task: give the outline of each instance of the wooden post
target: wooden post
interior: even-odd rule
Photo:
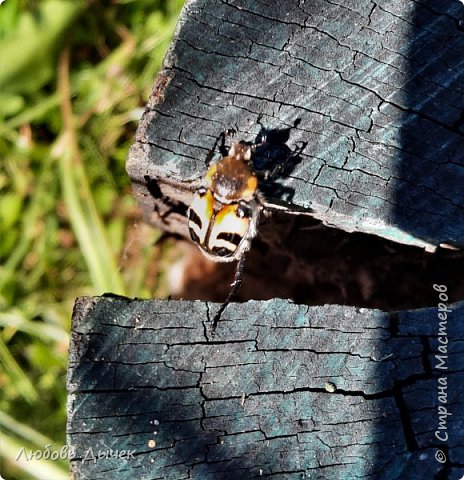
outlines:
[[[69,408],[68,439],[75,458],[70,464],[75,479],[126,478],[176,480],[183,478],[221,480],[240,478],[300,479],[305,478],[350,479],[354,478],[387,479],[461,478],[463,466],[464,378],[462,354],[464,303],[448,306],[448,321],[441,324],[439,308],[388,314],[381,311],[338,306],[309,307],[282,300],[237,304],[225,311],[214,338],[209,337],[207,325],[217,306],[203,302],[143,301],[101,297],[79,299],[74,311],[68,380]],[[435,459],[438,450],[447,457],[444,465]],[[438,347],[446,345],[446,355]]]
[[[168,231],[186,235],[185,212],[191,198],[191,190],[197,186],[205,170],[204,159],[219,132],[236,126],[239,139],[253,141],[263,127],[268,130],[291,129],[286,146],[292,150],[300,141],[307,143],[299,163],[276,182],[273,199],[283,201],[297,211],[311,209],[313,215],[325,224],[345,231],[372,234],[400,243],[425,247],[431,251],[441,244],[464,247],[464,172],[462,150],[464,119],[462,52],[464,48],[463,5],[457,0],[379,3],[363,0],[336,3],[325,0],[280,2],[191,0],[186,3],[173,43],[154,87],[129,157],[127,168],[146,219]]]

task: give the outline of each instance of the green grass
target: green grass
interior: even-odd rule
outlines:
[[[8,0],[0,5],[0,424],[0,474],[8,480],[69,478],[65,461],[15,459],[23,446],[28,451],[43,450],[50,443],[54,452],[65,444],[66,402],[65,383],[71,312],[75,297],[83,295],[97,295],[108,292],[130,296],[149,297],[163,294],[156,276],[159,253],[152,245],[160,233],[142,226],[124,167],[125,158],[133,139],[138,120],[171,37],[183,0],[72,1],[68,0]]]

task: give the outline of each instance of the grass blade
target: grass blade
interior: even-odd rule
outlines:
[[[32,403],[38,399],[38,394],[28,377],[19,365],[9,350],[0,334],[0,361],[13,382],[16,386],[18,393],[26,399],[30,403]]]
[[[60,468],[60,463],[49,460],[44,460],[26,459],[23,453],[18,459],[18,455],[23,447],[20,443],[10,436],[0,432],[0,456],[11,465],[21,470],[36,479],[41,480],[69,480],[69,475],[66,468]],[[45,450],[46,445],[40,446],[40,451]]]
[[[59,157],[60,180],[64,199],[69,212],[69,219],[81,249],[95,289],[97,294],[108,292],[124,295],[124,285],[103,225],[96,208],[81,163],[73,161],[73,155],[69,135],[65,133],[59,139],[53,153]]]

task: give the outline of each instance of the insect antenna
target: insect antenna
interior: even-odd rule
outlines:
[[[242,254],[239,258],[237,263],[233,283],[232,281],[231,288],[226,299],[221,306],[215,315],[212,322],[212,332],[214,333],[221,316],[224,311],[228,305],[237,293],[241,285],[242,281],[244,267],[245,261],[245,254]]]

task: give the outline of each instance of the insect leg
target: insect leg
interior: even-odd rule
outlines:
[[[220,133],[217,137],[213,146],[208,153],[205,159],[205,163],[208,168],[211,165],[214,154],[217,148],[220,142],[219,151],[222,156],[226,156],[228,152],[228,148],[225,144],[226,137],[235,135],[236,131],[235,129],[227,129]]]
[[[244,267],[245,261],[245,254],[242,254],[239,258],[237,263],[235,272],[234,279],[231,285],[231,288],[226,299],[221,306],[214,317],[212,323],[212,332],[214,333],[221,316],[224,311],[228,305],[237,293],[241,285],[242,281]]]

